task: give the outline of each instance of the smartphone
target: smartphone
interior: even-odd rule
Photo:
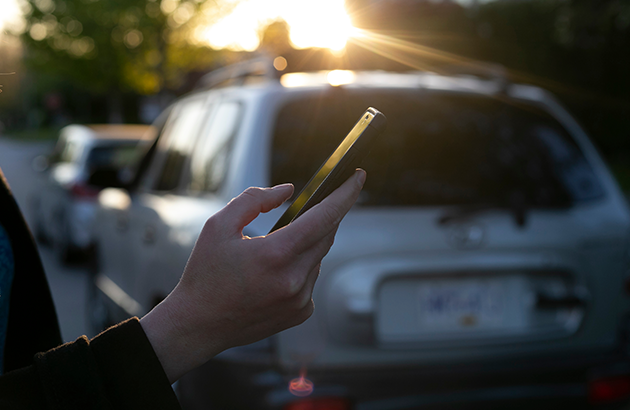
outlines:
[[[385,116],[375,108],[369,107],[344,139],[313,176],[273,227],[269,233],[289,224],[309,209],[320,202],[337,188],[351,176],[364,158],[369,152],[377,136],[381,134],[386,127],[387,121]]]

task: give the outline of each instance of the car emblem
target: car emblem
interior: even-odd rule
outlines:
[[[477,249],[483,246],[485,242],[485,230],[480,224],[464,224],[452,227],[448,234],[448,240],[451,246],[457,249]]]

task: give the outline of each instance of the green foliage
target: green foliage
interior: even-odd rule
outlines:
[[[493,2],[481,7],[476,18],[478,27],[484,27],[488,35],[476,37],[477,53],[471,57],[498,62],[511,69],[516,80],[538,84],[554,92],[568,105],[604,152],[610,155],[622,150],[630,153],[630,75],[630,3],[617,0],[588,1],[582,0],[533,0],[525,2]]]
[[[624,158],[614,158],[611,160],[609,160],[609,165],[621,188],[625,192],[630,192],[630,158],[626,157]]]
[[[175,34],[184,30],[187,20],[201,6],[199,2],[189,2],[146,0],[29,0],[32,11],[27,17],[28,29],[21,37],[27,49],[26,64],[34,73],[43,73],[63,79],[70,79],[91,92],[104,93],[112,91],[132,91],[142,94],[153,94],[170,85],[164,82],[169,78],[175,78],[183,70],[195,68],[191,58],[181,58],[184,53],[214,55],[206,47],[187,44],[182,48]],[[184,68],[182,60],[190,64]],[[169,73],[169,69],[176,70],[176,74]],[[163,12],[165,2],[168,13]]]
[[[7,134],[6,137],[17,140],[25,142],[39,142],[48,141],[53,142],[58,138],[60,127],[45,127],[43,128],[39,128],[27,129],[18,131],[14,131]]]
[[[621,152],[630,153],[630,4],[628,0],[549,0],[493,1],[466,8],[447,2],[403,2],[394,7],[388,6],[387,2],[374,2],[366,0],[347,0],[352,6],[357,26],[386,34],[418,44],[420,48],[409,47],[408,58],[399,59],[414,68],[425,68],[437,71],[454,62],[486,61],[503,65],[512,81],[537,85],[554,93],[569,107],[602,151],[610,158]],[[430,51],[416,52],[421,49]]]

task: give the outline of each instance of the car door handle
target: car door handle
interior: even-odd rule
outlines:
[[[156,230],[153,226],[149,225],[148,224],[145,228],[143,235],[143,242],[146,244],[151,244],[155,243],[156,239]]]

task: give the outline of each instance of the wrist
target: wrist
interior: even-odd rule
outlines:
[[[140,323],[158,358],[170,382],[173,383],[190,370],[204,363],[216,354],[211,340],[200,341],[198,335],[201,324],[196,324],[192,322],[194,315],[183,300],[178,300],[177,293],[173,293],[141,319]]]

